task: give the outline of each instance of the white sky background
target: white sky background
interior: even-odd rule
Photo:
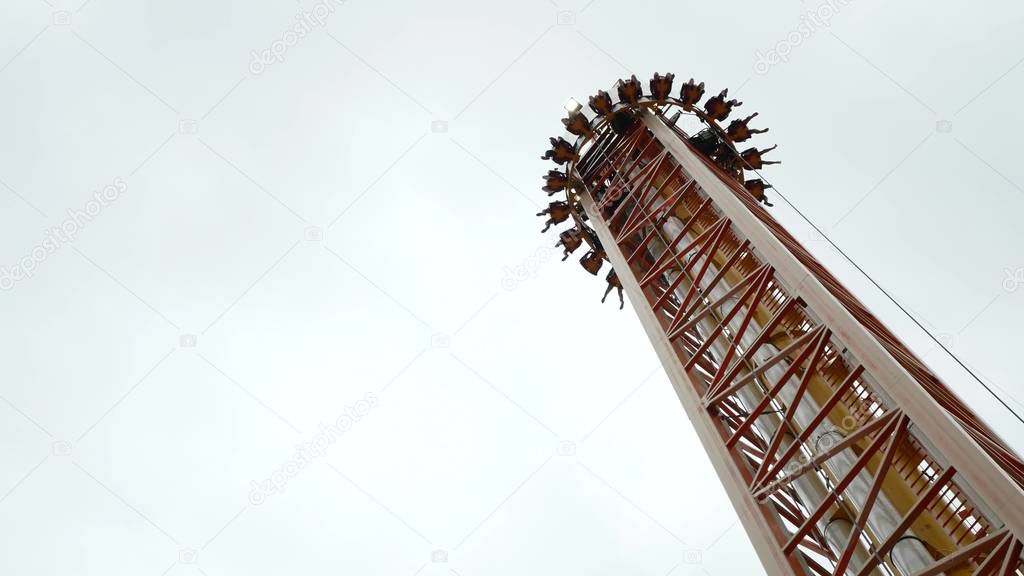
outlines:
[[[605,285],[577,265],[544,258],[556,235],[540,236],[542,154],[570,95],[582,100],[624,75],[674,71],[679,84],[691,75],[746,102],[736,113],[759,112],[757,145],[781,144],[766,177],[1017,408],[1023,398],[1019,327],[1024,319],[1024,283],[1003,282],[1024,264],[1024,178],[1014,171],[1024,83],[1021,4],[853,0],[761,75],[756,54],[784,42],[815,2],[576,2],[348,2],[260,74],[250,73],[250,51],[268,49],[312,3],[94,0],[6,0],[0,10],[0,266],[10,269],[102,188],[121,178],[126,191],[0,298],[4,376],[0,384],[0,570],[13,574],[372,574],[404,576],[754,574],[761,568],[632,311],[597,303]],[[1023,430],[852,268],[844,264],[772,193],[775,214],[1019,448]],[[258,506],[249,502],[250,481],[262,481],[367,392],[380,403],[320,457]],[[527,279],[510,287],[507,271],[539,263]],[[312,226],[325,230],[325,240],[306,240]],[[558,455],[559,442],[571,442],[576,454]],[[195,348],[179,346],[185,334],[198,335]]]

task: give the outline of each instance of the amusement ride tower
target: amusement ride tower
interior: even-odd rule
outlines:
[[[766,211],[765,182],[746,176],[766,163],[763,149],[736,147],[761,131],[747,126],[755,115],[725,123],[737,103],[724,91],[702,102],[705,87],[690,80],[673,95],[673,75],[653,75],[646,92],[635,76],[616,85],[616,100],[603,90],[588,100],[593,119],[571,100],[563,123],[572,138],[552,138],[548,157],[560,167],[545,174],[545,192],[565,195],[543,212],[550,225],[571,222],[558,239],[567,255],[585,244],[589,249],[580,264],[593,275],[607,268],[608,288],[626,292],[768,574],[851,575],[1021,575],[1024,531],[1024,462]],[[689,135],[676,125],[682,115],[693,115],[702,128]]]

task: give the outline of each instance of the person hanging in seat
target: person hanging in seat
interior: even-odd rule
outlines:
[[[764,161],[761,156],[777,148],[777,144],[773,146],[763,150],[759,150],[753,147],[743,151],[741,154],[742,159],[748,168],[753,169],[759,169],[766,165],[782,163],[778,161]]]
[[[571,161],[575,161],[579,159],[579,155],[577,154],[573,145],[561,137],[550,137],[551,150],[546,151],[545,155],[541,157],[542,160],[551,159],[557,164],[561,165]]]
[[[611,269],[607,275],[606,280],[608,284],[600,303],[604,303],[608,295],[612,290],[613,288],[617,289],[620,302],[620,311],[624,306],[623,287],[614,269]]]
[[[548,208],[536,214],[538,216],[550,216],[545,222],[546,226],[542,229],[542,233],[546,232],[552,225],[561,223],[567,220],[570,216],[571,212],[571,208],[569,204],[563,201],[550,202]]]
[[[603,253],[592,249],[585,255],[581,258],[580,262],[581,266],[591,274],[595,276],[597,275],[603,264]]]
[[[747,190],[757,201],[762,203],[771,208],[774,205],[767,201],[765,193],[766,188],[771,188],[771,185],[767,185],[760,179],[751,179],[744,182],[744,186]]]
[[[687,83],[683,84],[680,95],[680,99],[683,106],[684,110],[689,111],[698,103],[705,93],[704,83],[696,84],[692,77]]]
[[[589,121],[585,115],[577,111],[577,112],[570,113],[568,117],[561,120],[567,131],[572,134],[578,136],[588,136],[592,133]]]
[[[752,135],[766,133],[770,129],[752,129],[748,127],[749,121],[759,115],[755,113],[741,120],[737,119],[730,123],[727,129],[727,135],[733,142],[742,142],[748,140]]]
[[[568,184],[568,178],[566,174],[556,170],[550,170],[544,178],[546,183],[542,190],[548,193],[548,197],[565,189]]]
[[[705,104],[705,111],[710,117],[717,121],[722,121],[726,119],[734,107],[739,107],[743,103],[734,99],[726,100],[728,93],[728,89],[724,89],[716,96],[709,99]]]
[[[578,228],[571,228],[560,233],[559,240],[556,244],[556,247],[562,246],[564,254],[562,260],[565,261],[569,256],[572,253],[581,246],[584,240],[583,231]]]
[[[664,77],[655,72],[653,77],[649,82],[649,87],[652,99],[656,100],[659,104],[663,104],[671,94],[674,77],[674,73],[667,73]]]
[[[589,97],[588,104],[591,109],[597,114],[603,117],[609,116],[613,111],[614,105],[609,95],[606,91],[600,90],[596,95]]]
[[[629,80],[620,80],[617,85],[617,91],[620,102],[633,105],[637,104],[642,96],[642,87],[640,82],[634,74]]]

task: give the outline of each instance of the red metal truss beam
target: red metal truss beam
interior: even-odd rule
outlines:
[[[674,260],[684,259],[687,254],[698,246],[702,248],[698,255],[706,254],[706,247],[710,245],[709,241],[718,238],[727,225],[727,221],[723,217],[715,224],[707,228],[682,249],[677,251],[678,244],[684,239],[694,221],[692,218],[669,244],[664,251],[655,261],[651,269],[640,281],[641,287],[646,287],[655,279],[663,274],[671,268]],[[697,257],[691,262],[685,265],[680,272],[691,269]],[[653,226],[654,232],[658,231],[657,226]]]
[[[975,558],[980,555],[991,551],[1009,538],[1009,531],[1004,529],[979,539],[970,545],[950,554],[915,574],[914,576],[937,576],[947,571]]]
[[[746,256],[750,254],[747,249],[749,245],[746,241],[732,254],[727,262],[711,280],[706,287],[701,287],[700,283],[709,268],[712,261],[711,254],[717,252],[725,237],[726,229],[716,239],[715,243],[701,268],[698,275],[693,278],[691,285],[679,307],[679,312],[667,330],[670,332],[680,326],[699,307],[701,300],[693,298],[697,295],[699,289],[703,289],[707,293],[712,292],[718,285],[728,272],[734,268]]]
[[[689,190],[692,182],[685,182],[665,198],[661,197],[658,190],[654,191],[649,200],[645,200],[642,209],[635,209],[622,227],[617,237],[619,241],[630,236],[648,221],[656,222],[660,220],[659,215],[664,209],[666,217],[671,214],[674,208],[680,201],[685,193]],[[674,165],[673,169],[663,180],[663,186],[668,186],[674,176],[680,169],[679,165]],[[658,198],[662,200],[658,207],[652,210],[651,207]],[[652,185],[648,182],[647,186]]]
[[[999,574],[1001,576],[1012,576],[1021,563],[1021,554],[1024,549],[1024,544],[1019,540],[1015,540],[1010,547],[1009,552],[1006,556]]]
[[[752,362],[753,356],[769,338],[796,302],[787,296],[785,301],[780,305],[777,311],[736,362],[729,365],[730,359],[739,343],[739,339],[743,332],[742,329],[737,335],[723,360],[721,368],[715,374],[704,396],[705,402],[718,393],[723,386],[728,386],[734,379],[743,366],[748,365]]]
[[[811,569],[811,571],[820,576],[832,576],[833,572],[830,570],[824,567],[819,563],[808,556],[808,555],[801,553],[802,560],[806,562],[807,566]]]
[[[815,316],[841,336],[843,346],[864,367],[885,397],[885,403],[907,413],[914,425],[914,435],[930,451],[940,454],[944,462],[955,467],[976,500],[985,505],[985,514],[1006,524],[1017,536],[1024,535],[1024,490],[1017,479],[1024,466],[954,394],[943,386],[909,350],[875,318],[753,199],[738,183],[731,181],[675,131],[654,115],[642,113],[643,123],[690,176],[697,180],[704,192],[715,201],[716,207],[732,221],[739,235],[750,240],[762,258],[776,268],[780,282],[806,303]]]
[[[882,446],[887,440],[892,441],[894,437],[893,431],[896,427],[896,422],[887,425],[882,433],[878,434],[865,451],[861,454],[848,472],[810,515],[806,522],[796,531],[788,542],[783,547],[783,553],[791,554],[804,536],[808,533],[823,516],[836,502],[840,494],[845,491],[872,457],[876,455],[881,450]]]
[[[665,253],[672,251],[691,229],[696,220],[710,205],[710,200],[706,199],[697,211],[684,226],[677,236],[671,243]],[[658,236],[660,221],[652,226],[650,231],[642,240],[630,255],[627,261],[632,264],[641,255],[645,253],[650,242],[654,237]],[[692,186],[692,181],[684,186],[688,187]]]
[[[739,430],[743,430],[751,427],[756,419],[789,382],[806,360],[807,364],[800,386],[805,388],[824,352],[829,332],[825,328],[819,332],[812,345],[806,346],[787,368],[774,386],[763,397],[753,410],[747,420],[742,423]],[[735,445],[735,435],[726,442],[727,449]]]
[[[631,199],[639,192],[639,197],[636,202],[641,202],[646,193],[649,184],[667,158],[667,153],[663,150],[656,158],[639,170],[636,174],[620,173],[619,178],[620,182],[607,190],[603,200],[602,209],[615,201],[621,201],[613,212],[612,216],[607,220],[612,227]],[[620,198],[619,194],[621,189],[626,189],[626,194]]]
[[[879,545],[877,550],[873,552],[856,576],[869,576],[876,566],[880,563],[883,556],[889,553],[920,515],[933,501],[939,494],[942,488],[946,486],[956,473],[952,467],[946,469],[903,517],[891,534]]]
[[[616,175],[616,179],[599,204],[603,209],[616,200],[628,200],[636,190],[645,190],[644,184],[648,184],[667,159],[666,151],[662,149],[653,159],[646,164],[640,165],[643,154],[655,141],[651,141],[646,144],[638,157],[628,161]],[[620,190],[626,190],[626,196],[620,196]]]
[[[764,460],[754,476],[752,486],[758,485],[765,476],[770,468],[770,463],[774,459],[783,440],[786,430],[792,426],[796,412],[812,378],[817,372],[816,367],[827,345],[830,334],[828,330],[824,330],[819,337],[813,357],[803,375],[793,398],[783,415],[782,422],[776,430]]]
[[[1007,534],[992,552],[986,556],[975,572],[975,576],[992,576],[997,569],[1002,565],[1004,559],[1008,559],[1008,553],[1013,539],[1011,535]]]
[[[828,416],[846,392],[863,371],[863,367],[858,367],[849,374],[820,409],[804,429],[782,455],[759,479],[755,478],[755,482],[752,486],[753,490],[759,489],[766,479],[774,477],[785,468],[801,446],[805,444],[815,430]]]
[[[631,185],[627,196],[621,200],[614,213],[608,220],[609,225],[612,229],[616,229],[617,223],[621,216],[626,215],[625,219],[617,228],[616,241],[620,243],[628,237],[642,225],[642,218],[653,217],[655,213],[648,208],[656,201],[661,198],[660,188],[653,188],[653,180],[661,170],[663,165],[669,164],[662,155],[657,160],[644,167],[644,175],[637,184]],[[662,186],[668,186],[675,172],[679,170],[678,165],[674,165],[673,171],[662,179]],[[687,182],[675,189],[675,193],[685,189]],[[631,205],[632,209],[628,211],[627,207]]]
[[[824,327],[819,325],[798,337],[777,353],[735,382],[730,384],[731,378],[725,380],[720,384],[720,388],[725,388],[705,402],[708,407],[713,406],[725,398],[730,396],[775,365],[787,358],[795,351],[806,347],[808,340],[817,336]]]
[[[836,574],[845,574],[854,553],[859,537],[866,524],[868,516],[874,506],[884,481],[889,472],[898,447],[902,441],[909,425],[909,419],[904,415],[899,415],[895,431],[881,463],[875,472],[874,478],[863,506],[854,523],[845,547],[834,570]]]
[[[731,309],[705,338],[705,342],[698,349],[694,357],[702,355],[708,350],[725,328],[742,309],[745,303],[750,302],[740,328],[736,335],[737,340],[745,331],[762,300],[771,280],[771,269],[766,264],[758,273],[758,277],[753,281]],[[734,346],[730,348],[720,365],[724,367],[730,357]],[[686,369],[692,367],[695,358],[691,358],[685,365]],[[738,340],[734,345],[738,344]]]
[[[690,301],[696,293],[697,287],[711,265],[711,255],[717,252],[724,238],[726,227],[718,231],[710,245],[706,244],[697,252],[692,260],[691,264],[695,263],[704,257],[704,261],[697,274],[692,280],[691,285],[683,299],[680,301],[678,309],[669,326],[677,326],[682,320],[684,312],[689,308]],[[685,278],[686,274],[679,274],[669,287],[666,293],[659,298],[654,305],[655,309],[661,306],[682,282]],[[734,265],[739,258],[741,250],[732,255],[727,263],[727,267]],[[717,284],[717,278],[711,283],[712,287]],[[689,267],[683,271],[689,271]]]
[[[760,500],[764,498],[820,465],[847,448],[852,447],[864,438],[880,429],[883,431],[874,438],[882,437],[897,413],[891,412],[877,419],[870,421],[848,435],[840,442],[831,448],[816,455],[794,470],[767,483],[753,491],[754,497]],[[777,469],[780,473],[784,471]]]
[[[731,497],[742,499],[742,506],[738,504],[739,516],[771,576],[807,573],[806,565],[796,558],[783,555],[778,544],[785,536],[783,529],[764,506],[750,497],[743,471],[746,467],[747,456],[737,451],[730,453],[724,450],[720,436],[725,425],[718,415],[710,413],[701,403],[699,394],[693,384],[702,380],[696,370],[688,374],[683,370],[678,345],[668,340],[665,331],[663,312],[650,306],[657,297],[652,291],[641,288],[634,270],[626,261],[626,257],[582,180],[573,178],[573,186],[584,209],[591,218],[591,224],[605,248],[607,256],[617,271],[632,305],[641,319],[641,323],[652,343],[684,408],[694,424],[698,435],[711,456],[712,463]]]
[[[791,498],[787,498],[788,494],[780,492],[772,495],[768,502],[776,506],[777,511],[781,517],[793,525],[798,526],[806,520],[806,515],[796,505]]]
[[[756,280],[759,280],[766,269],[768,265],[763,265],[748,274],[739,282],[727,291],[720,297],[699,310],[695,308],[684,315],[680,318],[680,322],[684,322],[679,326],[670,326],[668,331],[670,339],[674,338],[680,332],[688,330],[693,327],[714,310],[720,307],[722,303],[731,298]]]
[[[646,131],[642,130],[637,130],[627,136],[619,136],[608,130],[601,137],[600,147],[596,150],[587,152],[577,170],[587,184],[592,185],[599,179],[604,180],[611,171],[613,166],[638,143]],[[598,168],[602,168],[600,177],[595,174]]]
[[[602,208],[618,194],[617,190],[627,181],[628,175],[646,150],[657,142],[652,138],[648,138],[639,154],[637,159],[627,159],[640,141],[642,136],[646,135],[644,130],[638,130],[634,135],[621,143],[616,151],[606,164],[606,171],[614,172],[615,166],[620,165],[618,172],[615,176],[619,182],[613,180],[606,190],[606,194],[598,205]],[[607,178],[609,174],[605,174],[602,178]]]
[[[923,571],[934,574],[967,562],[991,574],[1014,575],[1021,555],[1017,508],[999,506],[1015,500],[1003,491],[1005,476],[991,475],[993,463],[1011,471],[1018,462],[939,382],[923,382],[916,392],[908,380],[931,377],[926,369],[916,369],[899,342],[890,342],[871,316],[846,302],[817,264],[794,254],[800,247],[766,221],[762,210],[674,133],[668,138],[654,119],[641,112],[648,131],[605,142],[598,153],[615,161],[597,160],[587,168],[606,175],[597,184],[608,188],[600,208],[615,203],[614,214],[598,209],[583,180],[569,178],[625,289],[769,574],[869,574],[895,569],[884,556],[908,536],[919,535],[930,554],[958,547]],[[842,542],[826,541],[818,525],[837,508],[848,514],[853,526]],[[857,427],[833,446],[811,447],[809,440],[830,419],[845,415],[843,431]],[[782,327],[788,336],[783,349],[764,353],[768,341],[777,346]],[[672,237],[664,224],[669,214],[683,220]],[[1002,540],[991,538],[1005,513],[1008,524]],[[929,562],[915,543],[916,567]],[[768,380],[764,374],[780,365],[782,377]],[[854,466],[838,468],[837,455]],[[863,552],[867,559],[862,567],[855,560]],[[902,515],[891,519],[892,505]]]

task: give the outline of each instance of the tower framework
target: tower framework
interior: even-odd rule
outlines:
[[[704,84],[685,83],[678,97],[672,96],[672,75],[655,75],[646,97],[635,77],[617,83],[618,101],[602,91],[590,99],[593,120],[574,107],[563,123],[574,139],[553,138],[548,157],[565,168],[547,173],[545,191],[566,194],[545,211],[551,225],[570,220],[574,226],[559,235],[567,255],[585,243],[590,249],[580,263],[594,275],[609,261],[608,285],[626,292],[768,574],[932,575],[936,574],[1024,576],[1021,557],[1024,534],[1024,462],[766,211],[765,183],[746,174],[766,163],[757,149],[739,150],[735,145],[762,131],[747,128],[750,117],[721,126],[737,103],[723,92],[699,106]],[[681,114],[696,116],[704,128],[690,135],[676,126]]]

